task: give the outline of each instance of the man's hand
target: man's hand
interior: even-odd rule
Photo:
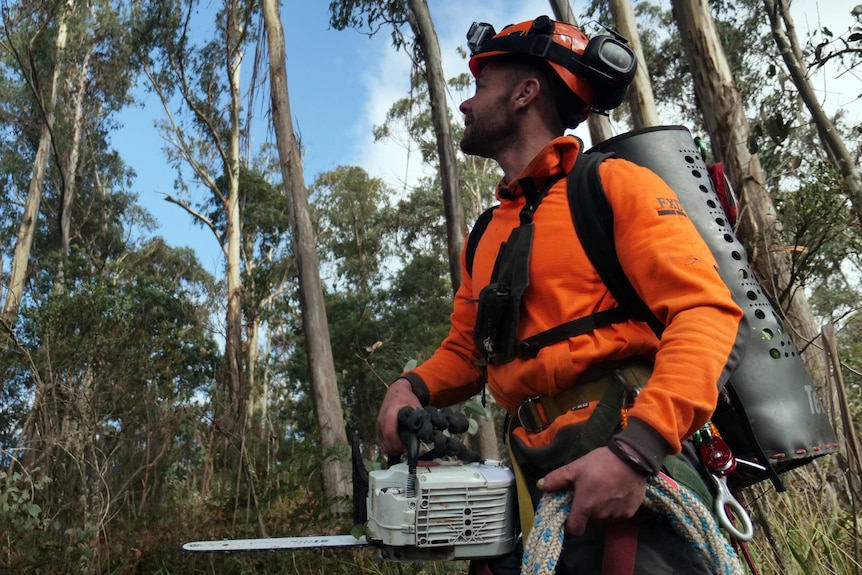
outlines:
[[[381,447],[384,453],[388,455],[398,455],[403,453],[406,449],[398,434],[398,412],[405,406],[414,408],[421,407],[421,403],[413,392],[408,380],[401,378],[391,384],[380,407],[377,418],[377,429]]]
[[[606,447],[601,447],[574,461],[548,474],[538,482],[538,487],[544,491],[551,492],[574,489],[572,508],[566,521],[566,531],[571,535],[580,535],[584,533],[588,519],[609,520],[618,520],[632,517],[644,501],[646,490],[646,478],[636,472],[623,462]]]

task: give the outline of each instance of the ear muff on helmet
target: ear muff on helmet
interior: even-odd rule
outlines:
[[[588,108],[604,113],[619,106],[624,99],[627,89],[634,77],[637,66],[637,60],[626,39],[618,34],[602,34],[589,39],[574,26],[552,20],[547,16],[541,16],[535,20],[508,26],[499,33],[488,23],[473,23],[467,35],[468,44],[471,54],[469,65],[474,76],[478,76],[482,66],[489,60],[511,54],[531,56],[547,61],[571,91],[585,102]]]

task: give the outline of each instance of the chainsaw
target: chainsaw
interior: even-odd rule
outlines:
[[[358,437],[353,439],[354,521],[357,525],[365,524],[365,536],[347,535],[267,538],[188,542],[182,545],[182,550],[189,552],[296,551],[301,550],[371,546],[378,548],[383,558],[395,561],[441,561],[476,559],[505,555],[513,550],[520,536],[515,523],[517,510],[515,481],[513,471],[498,460],[483,460],[451,435],[467,432],[468,423],[464,415],[430,407],[416,409],[405,407],[398,414],[399,435],[407,448],[406,463],[390,458],[388,468],[367,472],[359,452]]]

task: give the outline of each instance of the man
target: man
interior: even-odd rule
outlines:
[[[476,79],[475,95],[461,104],[466,126],[460,146],[465,153],[495,159],[505,174],[497,189],[498,206],[481,237],[470,267],[462,253],[463,283],[456,295],[449,334],[432,357],[391,384],[378,414],[378,428],[383,451],[393,455],[405,450],[397,434],[397,411],[405,406],[450,405],[478,393],[485,381],[499,404],[513,415],[512,446],[536,503],[543,491],[575,490],[572,508],[566,522],[567,537],[558,573],[598,573],[613,548],[604,546],[622,528],[638,533],[632,559],[635,573],[700,573],[708,570],[662,518],[638,512],[645,495],[647,477],[658,472],[667,456],[681,452],[681,443],[710,420],[721,387],[738,359],[744,339],[741,311],[717,273],[715,259],[683,211],[659,210],[660,204],[676,200],[676,194],[652,172],[620,159],[604,160],[599,173],[614,214],[614,240],[621,265],[641,298],[666,327],[660,341],[645,323],[629,319],[607,323],[524,353],[497,352],[500,335],[514,321],[511,338],[518,343],[565,323],[611,310],[618,306],[586,256],[571,222],[565,178],[580,152],[580,140],[562,134],[585,118],[591,109],[608,109],[620,103],[635,63],[625,45],[609,35],[589,40],[575,27],[542,17],[494,32],[488,25],[471,28],[471,71]],[[499,314],[488,301],[505,268],[527,275],[523,292]],[[518,559],[498,558],[475,572],[518,573]],[[627,398],[603,410],[620,373],[626,381]],[[611,412],[614,427],[605,437],[589,431]],[[525,241],[527,257],[513,255]]]

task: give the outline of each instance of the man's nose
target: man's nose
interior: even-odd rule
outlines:
[[[472,98],[468,98],[468,99],[462,102],[459,107],[459,110],[461,113],[466,115],[470,109]]]

